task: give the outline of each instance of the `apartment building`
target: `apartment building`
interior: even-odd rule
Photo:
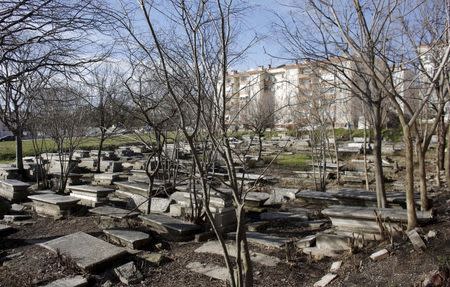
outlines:
[[[228,76],[226,86],[228,101],[227,119],[230,125],[242,127],[251,118],[257,117],[259,112],[266,116],[272,116],[274,127],[282,129],[291,126],[302,126],[312,118],[314,109],[324,113],[324,117],[334,121],[337,127],[345,127],[357,125],[357,121],[360,116],[355,113],[359,110],[354,108],[355,100],[339,77],[332,71],[327,71],[316,64],[303,62],[275,67],[260,67],[242,72],[232,71]]]

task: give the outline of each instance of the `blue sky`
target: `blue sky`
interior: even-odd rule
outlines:
[[[244,12],[243,23],[239,37],[239,43],[243,43],[242,46],[246,46],[256,35],[261,39],[248,50],[245,59],[244,59],[231,68],[238,70],[245,70],[261,66],[267,66],[270,64],[274,66],[288,62],[285,60],[280,60],[270,55],[281,56],[282,54],[281,49],[274,36],[273,28],[273,23],[278,20],[276,14],[281,15],[287,15],[289,11],[287,7],[282,5],[282,3],[291,3],[293,0],[241,0],[251,7]],[[123,4],[133,7],[137,7],[136,3],[131,0],[124,0]],[[114,0],[109,0],[112,5],[121,10],[119,2]],[[158,18],[157,21],[162,21],[158,24],[165,25],[163,18]],[[159,0],[163,8],[166,0]],[[159,13],[153,13],[154,16],[159,17]],[[136,16],[141,17],[139,11]]]
[[[266,66],[270,64],[274,66],[284,63],[287,61],[272,57],[268,54],[279,56],[282,56],[282,51],[273,34],[272,24],[277,20],[275,13],[282,15],[286,15],[290,9],[280,4],[283,3],[288,3],[287,1],[275,0],[253,0],[248,2],[254,6],[247,13],[248,15],[245,21],[245,25],[247,25],[248,31],[243,33],[241,41],[248,42],[253,38],[255,34],[264,39],[260,41],[250,49],[246,58],[241,64],[237,65],[236,69],[241,70],[249,69],[259,66]]]

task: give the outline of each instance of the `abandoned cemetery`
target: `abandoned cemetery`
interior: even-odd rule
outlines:
[[[450,0],[367,1],[295,0],[6,0],[0,2],[0,287],[46,286],[57,287],[96,286],[228,286],[232,287],[271,286],[397,286],[450,287]]]

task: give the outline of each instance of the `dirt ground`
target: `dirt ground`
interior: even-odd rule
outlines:
[[[333,261],[342,260],[343,264],[338,273],[338,277],[328,286],[420,286],[427,275],[441,267],[450,268],[450,193],[443,188],[439,193],[434,195],[433,200],[437,213],[437,220],[433,223],[422,227],[422,234],[426,234],[430,229],[436,231],[438,235],[427,242],[427,249],[422,252],[415,251],[406,236],[396,239],[392,242],[374,242],[362,250],[333,259],[328,258],[316,261],[298,251],[290,262],[286,262],[286,250],[276,250],[264,249],[258,246],[252,246],[252,250],[279,257],[283,261],[275,268],[254,264],[254,286],[311,286],[328,272]],[[34,216],[30,225],[15,226],[17,231],[5,237],[0,237],[0,287],[12,287],[39,286],[70,275],[81,274],[89,278],[89,286],[126,286],[119,282],[112,271],[115,265],[105,266],[104,270],[97,273],[86,274],[72,262],[35,244],[80,231],[105,239],[101,229],[98,225],[98,218],[84,214],[62,220],[56,220]],[[189,263],[196,261],[224,266],[223,258],[219,255],[201,254],[193,252],[203,243],[188,242],[184,243],[166,242],[147,229],[153,238],[150,250],[162,252],[168,259],[162,266],[138,266],[146,279],[139,284],[129,286],[159,286],[164,287],[181,286],[226,286],[226,283],[191,272],[184,267]],[[270,226],[265,232],[285,237],[310,235],[314,230],[278,224]],[[388,258],[378,262],[372,262],[369,258],[369,254],[386,247],[391,253]],[[292,173],[271,171],[271,175],[277,176]],[[397,174],[388,176],[402,178],[402,171]],[[288,207],[295,207],[300,204],[289,202]],[[153,246],[162,242],[162,248],[158,249]]]
[[[426,275],[442,266],[450,266],[450,207],[446,202],[450,197],[450,193],[444,193],[434,199],[439,213],[436,222],[423,227],[424,233],[434,229],[437,233],[436,238],[430,239],[424,252],[416,252],[406,238],[395,239],[393,243],[387,242],[378,243],[354,254],[342,255],[343,265],[338,273],[339,277],[328,286],[418,286]],[[101,229],[97,225],[98,220],[91,216],[80,216],[62,220],[34,217],[35,224],[18,226],[16,232],[0,240],[1,257],[12,255],[10,260],[5,260],[0,268],[0,286],[10,287],[17,286],[38,286],[69,275],[84,274],[73,263],[37,245],[37,243],[79,231],[83,231],[98,237],[102,237]],[[145,276],[145,280],[136,286],[226,286],[225,283],[188,271],[185,267],[189,262],[198,261],[204,263],[211,263],[223,266],[223,257],[216,255],[194,253],[194,250],[202,244],[193,242],[183,243],[165,242],[163,251],[169,260],[160,267],[146,267],[141,269]],[[326,259],[315,261],[300,253],[296,254],[294,260],[286,262],[286,250],[266,250],[253,245],[252,250],[279,257],[283,262],[274,268],[254,264],[255,286],[311,286],[328,272],[331,263],[338,259]],[[91,286],[100,286],[108,281],[112,282],[111,286],[122,286],[113,275],[111,270],[115,266],[107,266],[106,271],[95,274],[87,274]],[[391,257],[379,262],[373,262],[368,258],[372,252],[385,247],[391,251]],[[287,226],[270,227],[267,232],[287,236],[300,231],[286,230]],[[158,236],[154,235],[154,243],[159,242]]]

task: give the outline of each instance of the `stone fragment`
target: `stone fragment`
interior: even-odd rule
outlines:
[[[149,234],[143,232],[131,230],[113,229],[103,230],[103,231],[113,243],[132,249],[140,249],[149,243],[150,239]]]
[[[159,266],[168,260],[168,258],[164,255],[160,253],[156,252],[144,252],[146,253],[141,253],[137,254],[137,258],[141,259],[147,263],[148,263],[154,266]]]
[[[256,222],[249,223],[245,226],[247,226],[247,230],[253,232],[257,232],[262,231],[266,229],[270,223],[269,221],[258,221]]]
[[[213,264],[203,264],[199,262],[191,262],[185,267],[194,272],[199,273],[212,278],[224,281],[228,280],[229,276],[227,268],[218,266]]]
[[[329,233],[323,232],[316,234],[316,246],[321,249],[327,249],[341,251],[351,250],[350,238],[346,236]]]
[[[171,204],[170,207],[170,216],[175,217],[183,217],[186,213],[186,207],[180,204]]]
[[[19,215],[16,214],[12,215],[4,215],[3,220],[6,222],[13,222],[26,220],[31,218],[31,216],[29,215]]]
[[[151,212],[156,213],[164,213],[168,211],[169,209],[170,204],[171,206],[172,200],[168,198],[151,197],[151,202],[150,209],[151,207]]]
[[[116,268],[114,270],[115,273],[121,282],[127,285],[131,284],[135,284],[139,283],[143,280],[143,276],[141,272],[137,269],[135,264],[133,263],[135,262],[129,262]]]
[[[25,210],[25,206],[22,206],[24,205],[14,203],[14,204],[11,205],[11,211],[13,212],[20,213],[24,211]]]
[[[316,240],[316,235],[309,235],[301,239],[296,242],[296,246],[298,249],[302,249],[308,247],[310,247],[314,245]]]
[[[342,263],[342,261],[336,261],[332,263],[330,270],[331,273],[337,273],[341,267]]]
[[[437,236],[437,232],[434,230],[430,230],[426,235],[426,239],[428,240],[432,238],[435,238]]]
[[[322,249],[315,247],[305,247],[307,248],[303,248],[302,251],[303,253],[308,255],[317,260],[320,260],[324,258],[324,257],[328,257],[333,258],[338,257],[342,254],[339,251],[327,249]]]
[[[62,278],[52,282],[42,287],[80,287],[87,286],[88,281],[87,280],[87,279],[80,275],[76,275],[78,276]]]
[[[261,206],[269,199],[270,195],[266,193],[262,192],[249,192],[245,198],[246,205],[259,207]]]
[[[337,276],[336,274],[329,273],[324,276],[312,286],[317,287],[324,287],[326,286],[334,280]]]
[[[374,261],[379,261],[384,259],[388,257],[389,257],[389,251],[386,249],[382,249],[370,255],[370,259]]]
[[[422,250],[426,248],[426,246],[423,240],[418,233],[417,230],[414,229],[407,232],[407,235],[413,245],[414,249],[417,250]]]

